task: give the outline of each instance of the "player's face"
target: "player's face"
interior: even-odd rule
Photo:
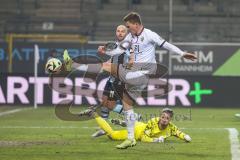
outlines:
[[[125,37],[127,33],[127,30],[125,26],[119,26],[118,28],[117,26],[116,32],[116,36],[119,41],[122,41]]]
[[[170,115],[167,113],[162,113],[160,117],[160,124],[164,126],[168,125],[171,119]]]
[[[136,23],[126,22],[125,24],[128,29],[130,33],[135,34],[137,34],[138,30],[138,24]]]

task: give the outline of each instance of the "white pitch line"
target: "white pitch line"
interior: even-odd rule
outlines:
[[[229,132],[229,136],[231,147],[232,160],[239,160],[240,158],[240,146],[238,137],[239,133],[237,129],[233,128],[224,128],[227,129]]]
[[[231,153],[232,157],[231,160],[240,160],[240,146],[238,137],[239,133],[237,129],[235,128],[182,128],[185,129],[189,129],[193,130],[191,129],[207,130],[216,130],[223,129],[228,130],[229,134],[230,144],[231,149]]]
[[[74,126],[0,126],[0,128],[5,129],[3,128],[12,129],[10,128],[17,129],[42,129],[42,128],[45,129],[77,129],[81,128],[86,129],[97,128],[99,127],[96,127],[92,126],[94,127],[84,126],[80,127]],[[189,129],[187,130],[225,130],[225,128],[179,128],[183,130]]]
[[[26,108],[23,109],[22,107],[21,109],[17,109],[11,110],[10,111],[0,112],[0,116],[2,116],[15,113],[21,111],[25,109]]]
[[[0,129],[6,129],[4,128],[9,129],[77,129],[81,128],[85,129],[98,128],[100,127],[94,127],[84,126],[80,127],[74,126],[0,126]],[[225,130],[225,128],[179,128],[183,130],[187,129],[190,130],[188,129],[193,130]]]
[[[188,129],[193,130],[225,130],[225,128],[179,128],[184,130],[186,129],[190,130]]]
[[[84,129],[97,128],[99,127],[89,127],[85,126],[81,127],[71,126],[0,126],[0,129],[81,129],[79,128]]]

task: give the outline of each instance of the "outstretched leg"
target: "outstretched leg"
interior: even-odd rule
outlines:
[[[127,130],[124,130],[114,131],[111,127],[102,117],[98,116],[96,116],[95,119],[98,124],[100,127],[102,129],[107,133],[108,137],[114,140],[123,140],[127,139]]]

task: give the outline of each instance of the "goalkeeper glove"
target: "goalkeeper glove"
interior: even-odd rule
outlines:
[[[158,138],[154,138],[154,142],[163,143],[164,143],[164,138],[165,137],[161,136]]]
[[[184,138],[186,142],[190,142],[192,140],[190,136],[189,135],[185,135]]]

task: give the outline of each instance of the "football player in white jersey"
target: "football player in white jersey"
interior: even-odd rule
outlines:
[[[144,28],[139,14],[135,12],[131,12],[124,17],[123,20],[130,33],[126,36],[125,40],[131,42],[131,48],[133,49],[134,61],[131,68],[132,72],[123,65],[120,65],[117,69],[117,74],[120,79],[126,83],[127,91],[125,95],[125,99],[130,99],[127,101],[123,101],[124,107],[126,114],[127,125],[128,135],[128,139],[121,144],[116,147],[119,148],[125,148],[136,145],[136,143],[134,140],[134,125],[135,123],[134,112],[132,108],[132,99],[139,97],[139,90],[141,93],[141,88],[145,87],[148,81],[148,77],[143,74],[156,74],[157,64],[156,66],[155,51],[156,45],[178,54],[184,58],[192,60],[196,60],[196,56],[194,54],[185,52],[165,40],[156,33],[148,29]],[[134,89],[131,88],[134,87]]]
[[[155,50],[156,46],[159,46],[177,54],[178,54],[184,58],[191,60],[195,60],[196,58],[195,54],[185,52],[161,38],[158,34],[148,29],[144,28],[139,14],[135,12],[131,12],[124,17],[123,20],[130,33],[126,36],[126,41],[131,44],[131,57],[133,57],[127,66],[124,64],[117,65],[112,63],[108,63],[94,64],[95,66],[88,72],[99,72],[100,70],[104,70],[108,72],[112,75],[118,78],[126,84],[126,88],[122,98],[123,105],[125,113],[125,118],[127,126],[128,135],[128,139],[115,147],[123,149],[137,145],[134,137],[134,130],[135,122],[136,118],[133,109],[133,103],[137,96],[138,97],[142,90],[147,84],[149,79],[148,75],[152,75],[156,74],[157,66],[155,58]],[[110,53],[113,54],[118,54],[123,53],[124,49],[118,47]],[[110,54],[105,50],[100,48],[99,52]],[[131,68],[128,67],[131,66]]]

